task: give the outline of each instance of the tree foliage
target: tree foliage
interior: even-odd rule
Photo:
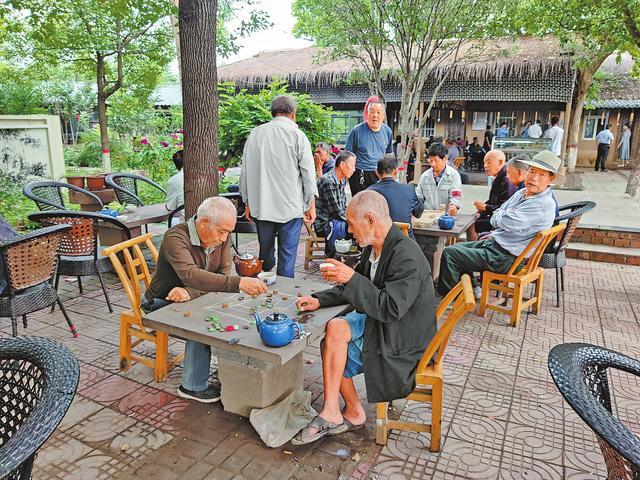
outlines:
[[[253,128],[271,120],[270,105],[274,97],[285,93],[294,97],[297,102],[297,123],[313,145],[321,140],[331,142],[336,134],[331,127],[331,109],[313,102],[309,95],[292,92],[287,92],[286,82],[279,81],[272,83],[266,88],[256,93],[251,93],[244,89],[237,92],[233,83],[224,83],[219,85],[219,146],[221,163],[225,166],[232,166],[237,164],[241,156],[247,137]]]

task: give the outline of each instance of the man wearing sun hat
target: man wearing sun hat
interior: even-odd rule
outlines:
[[[444,249],[441,259],[438,292],[444,296],[459,282],[462,275],[466,273],[473,278],[473,272],[491,271],[497,273],[506,273],[515,259],[525,248],[534,236],[541,231],[548,229],[552,226],[556,215],[556,205],[550,186],[553,182],[559,184],[565,180],[561,170],[561,160],[553,153],[547,150],[538,153],[529,160],[520,160],[530,166],[525,177],[525,187],[514,194],[499,208],[493,214],[490,220],[493,229],[488,236],[478,241],[457,243]],[[482,290],[474,280],[474,295],[479,298]]]

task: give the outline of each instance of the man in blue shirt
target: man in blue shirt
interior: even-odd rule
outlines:
[[[506,122],[502,122],[496,132],[496,138],[505,138],[509,136],[510,131],[507,123]]]
[[[611,144],[614,139],[614,137],[611,131],[611,124],[606,124],[605,129],[599,132],[596,138],[597,146],[597,156],[595,164],[595,171],[597,172],[600,165],[601,171],[606,172],[606,162]]]
[[[398,171],[397,161],[393,155],[387,154],[383,159],[378,162],[376,172],[379,179],[379,182],[369,187],[368,190],[373,190],[383,195],[387,201],[391,217],[394,222],[399,222],[411,224],[412,215],[420,219],[424,209],[423,202],[417,197],[415,189],[412,185],[398,183],[396,179]],[[412,229],[409,230],[410,237],[415,239]]]
[[[331,153],[331,146],[326,142],[317,142],[314,154],[314,162],[316,169],[316,174],[318,178],[332,170],[335,166],[335,161]]]
[[[559,171],[562,162],[555,154],[545,150],[535,155],[531,160],[521,162],[529,165],[525,180],[525,188],[518,191],[505,202],[492,216],[490,222],[494,228],[486,238],[478,241],[457,243],[444,249],[441,259],[438,292],[444,296],[459,282],[462,275],[466,273],[471,275],[474,283],[474,296],[479,299],[482,293],[472,273],[486,270],[498,273],[506,273],[516,258],[522,252],[537,233],[552,227],[556,214],[556,206],[550,186],[553,182],[563,180],[563,175]]]
[[[385,105],[381,102],[373,102],[369,104],[367,120],[355,126],[348,136],[345,149],[356,154],[356,169],[349,181],[352,196],[367,188],[378,181],[375,171],[378,161],[387,153],[393,153],[393,136],[391,128],[383,122],[385,115]]]

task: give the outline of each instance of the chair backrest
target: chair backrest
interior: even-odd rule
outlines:
[[[37,285],[46,281],[50,281],[54,274],[57,266],[58,251],[62,237],[70,227],[65,224],[37,230],[26,235],[19,236],[0,245],[0,253],[6,266],[8,287],[10,296],[15,291],[20,290]]]
[[[457,169],[459,169],[463,162],[464,162],[465,158],[464,156],[461,156],[454,159],[454,163],[453,166]]]
[[[102,250],[102,254],[109,257],[120,280],[126,293],[132,310],[139,323],[140,328],[144,329],[141,322],[142,316],[142,310],[140,309],[141,297],[141,289],[140,282],[144,282],[145,287],[149,287],[151,280],[151,274],[141,246],[145,244],[149,251],[154,262],[157,264],[158,258],[158,251],[152,241],[152,234],[148,233],[117,244]],[[121,254],[125,261],[124,266],[117,254]]]
[[[448,342],[451,334],[457,323],[466,313],[474,310],[476,305],[473,293],[473,289],[470,277],[465,274],[462,277],[460,282],[445,296],[436,310],[436,319],[440,320],[448,308],[452,306],[446,319],[427,347],[418,365],[416,372],[418,374],[423,373],[432,360],[436,366],[441,362]]]
[[[514,261],[512,265],[506,274],[509,275],[525,275],[531,272],[537,268],[544,252],[549,243],[554,239],[565,229],[566,225],[560,224],[549,229],[539,232],[529,243],[523,251]],[[524,265],[521,269],[516,272],[520,265]]]
[[[175,217],[180,215],[184,210],[184,205],[180,205],[169,214],[167,221],[167,227],[170,228],[173,226],[173,222]]]
[[[23,194],[28,198],[34,201],[41,211],[58,210],[65,210],[66,208],[64,201],[64,197],[62,193],[63,189],[72,190],[81,194],[89,197],[102,208],[103,204],[100,198],[96,195],[89,191],[71,184],[60,182],[46,181],[44,182],[33,182],[27,185],[23,189]]]
[[[394,222],[394,224],[405,234],[403,235],[409,236],[410,223],[398,222]]]
[[[233,192],[231,193],[223,193],[218,196],[220,196],[229,199],[233,203],[236,208],[237,214],[237,219],[240,220],[246,221],[244,216],[245,214],[246,206],[242,198],[242,194]]]
[[[140,175],[124,173],[113,173],[106,176],[105,183],[110,188],[114,189],[117,199],[122,205],[131,204],[138,206],[142,206],[144,205],[139,196],[138,182],[143,182],[150,185],[166,194],[166,190],[150,179]]]
[[[596,205],[596,203],[592,201],[584,201],[570,204],[559,207],[559,211],[562,212],[566,210],[570,210],[567,212],[558,216],[555,221],[559,224],[566,220],[566,227],[559,239],[558,243],[554,249],[555,253],[558,253],[564,250],[572,237],[578,224],[582,215],[594,209]]]
[[[640,376],[640,361],[610,350],[598,346],[580,343],[559,344],[549,352],[548,367],[555,384],[566,401],[590,428],[596,433],[608,471],[608,478],[636,480],[640,478],[640,438],[618,420],[612,413],[610,390],[607,374],[609,368],[621,370],[637,377]]]

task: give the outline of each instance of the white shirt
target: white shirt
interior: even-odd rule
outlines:
[[[548,149],[556,155],[560,157],[561,153],[562,143],[564,132],[562,128],[556,125],[546,130],[544,134],[544,138],[548,138],[552,140],[551,141]]]
[[[460,174],[451,166],[447,164],[443,172],[437,185],[435,181],[432,167],[422,174],[416,190],[417,197],[424,202],[424,208],[428,210],[435,210],[439,209],[441,204],[446,204],[446,209],[450,203],[460,208],[462,186]],[[459,197],[452,194],[453,190],[460,192]]]
[[[165,204],[167,210],[172,211],[184,204],[184,179],[183,168],[168,180],[167,185],[167,194]]]
[[[375,253],[373,248],[372,247],[371,253],[369,259],[371,265],[370,270],[370,279],[372,282],[374,281],[378,266],[380,258],[381,257],[375,258]]]
[[[277,116],[267,123],[254,128],[249,135],[243,151],[240,181],[240,192],[244,201],[248,204],[252,216],[256,219],[278,223],[285,223],[293,219],[302,217],[314,197],[318,195],[316,180],[316,172],[310,142],[304,133],[295,122],[285,116]]]
[[[610,145],[614,138],[614,137],[610,130],[606,129],[604,129],[596,136],[596,140],[598,144],[601,144]]]
[[[533,124],[528,128],[527,132],[527,136],[530,138],[540,138],[542,134],[542,130],[539,124]]]

